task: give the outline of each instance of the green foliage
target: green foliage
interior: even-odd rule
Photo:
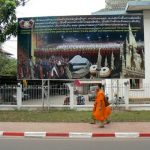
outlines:
[[[0,0],[0,47],[1,49],[1,44],[3,43],[13,35],[14,36],[16,36],[17,32],[17,23],[16,12],[16,8],[21,5],[24,6],[27,1],[28,0]],[[14,59],[7,56],[2,53],[0,53],[0,75],[11,76],[16,76],[17,72],[16,70],[17,66],[17,61]]]
[[[17,25],[16,21],[17,23],[16,12],[16,8],[21,5],[25,6],[26,0],[0,0],[0,43],[3,43],[4,42],[13,35],[14,36],[16,36],[17,32]]]
[[[16,76],[17,74],[17,68],[16,70],[17,66],[17,60],[13,58],[9,57],[4,54],[0,54],[0,67],[1,65],[0,70],[0,75],[7,76]]]

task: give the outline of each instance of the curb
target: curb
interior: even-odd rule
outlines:
[[[83,132],[76,132],[62,133],[58,133],[42,132],[12,132],[4,131],[0,131],[0,137],[9,137],[7,136],[14,137],[39,137],[43,138],[50,137],[59,137],[63,138],[61,137],[76,138],[90,138],[107,137],[124,138],[133,138],[146,137],[150,137],[150,133],[146,133],[132,132],[123,132],[107,133],[99,133]]]

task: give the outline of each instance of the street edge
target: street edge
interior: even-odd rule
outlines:
[[[4,131],[0,131],[0,137],[39,137],[43,138],[48,137],[61,137],[78,138],[90,138],[107,137],[124,138],[133,138],[146,137],[150,137],[150,133],[146,133],[132,132],[123,132],[107,133],[100,133],[84,132],[76,132],[60,133],[43,132],[14,132]]]

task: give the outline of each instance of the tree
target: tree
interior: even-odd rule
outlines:
[[[13,35],[14,36],[18,35],[17,34],[17,21],[16,12],[16,8],[20,6],[24,6],[28,0],[0,0],[0,50],[1,48],[1,44],[3,43]],[[6,55],[1,52],[0,53],[0,75],[7,76],[16,76],[17,74],[17,60]]]
[[[1,53],[0,56],[0,66],[4,66],[2,67],[0,67],[0,75],[5,76],[16,76],[17,74],[17,60],[13,58],[9,57],[5,54]]]
[[[28,0],[0,0],[0,45],[4,42],[13,35],[14,36],[16,36],[17,32],[17,25],[16,21],[17,23],[16,12],[16,8],[19,6],[24,6],[27,1],[30,1]]]

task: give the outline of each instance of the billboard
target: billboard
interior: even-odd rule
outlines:
[[[55,16],[43,17],[19,18],[18,21],[18,79],[53,79],[51,80],[60,79],[66,80],[83,79],[95,80],[98,79],[111,79],[116,78],[120,79],[133,78],[144,78],[145,76],[144,38],[143,19],[143,14],[126,14],[124,15],[103,15],[71,16]]]

